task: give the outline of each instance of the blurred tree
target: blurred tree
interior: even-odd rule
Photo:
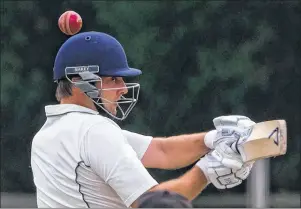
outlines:
[[[124,1],[110,2],[102,1],[88,2],[84,1],[42,2],[38,3],[33,1],[13,2],[4,1],[1,18],[1,191],[33,191],[32,178],[30,168],[30,148],[32,137],[44,122],[44,105],[55,102],[54,92],[55,86],[52,81],[52,65],[59,46],[68,38],[60,32],[57,26],[57,19],[62,12],[68,9],[72,9],[80,13],[84,21],[83,31],[93,30],[106,32],[116,37],[124,47],[131,66],[142,69],[143,73],[140,79],[141,91],[139,102],[127,120],[121,123],[124,128],[146,134],[165,136],[213,129],[212,119],[217,116],[227,114],[240,114],[247,115],[257,121],[279,118],[284,118],[288,121],[289,133],[289,152],[285,157],[272,160],[272,189],[300,190],[300,185],[296,183],[299,176],[297,169],[300,165],[300,97],[296,90],[300,88],[300,36],[301,6],[300,2],[272,2],[190,1],[163,2],[151,1]],[[151,174],[161,181],[173,177],[179,176],[191,166],[174,171],[150,170]],[[230,191],[244,191],[243,185]],[[286,177],[286,172],[290,171],[290,178]],[[208,192],[217,191],[210,187]]]

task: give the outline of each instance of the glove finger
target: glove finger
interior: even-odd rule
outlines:
[[[222,176],[218,177],[218,181],[223,185],[226,185],[235,184],[240,181],[241,181],[241,180],[235,177],[234,174],[229,174],[231,175]]]
[[[250,167],[246,167],[241,169],[236,172],[235,171],[235,176],[240,179],[244,180],[249,176],[251,169]]]
[[[212,168],[208,169],[208,174],[210,175],[214,175],[214,174],[218,176],[225,176],[233,174],[230,168],[220,167],[218,168]]]
[[[243,162],[237,159],[232,159],[223,157],[217,150],[214,150],[211,155],[222,164],[227,167],[230,168],[234,169],[238,169],[242,168],[243,164]]]
[[[248,136],[249,132],[250,132],[250,128],[249,127],[245,127],[229,126],[221,126],[217,128],[216,127],[217,131],[216,137],[219,138],[226,138],[226,137],[233,140],[237,140],[244,136]]]
[[[215,173],[215,169],[211,168],[208,168],[207,173],[208,171],[208,176],[210,181],[216,188],[220,189],[224,189],[226,188],[224,184],[223,186],[218,180],[218,176],[216,172]]]
[[[241,120],[244,121],[242,120],[247,120],[251,121],[250,118],[246,117],[247,116],[235,115],[232,115],[228,116],[223,116],[217,117],[213,119],[213,123],[216,128],[222,126],[238,126],[239,121]]]
[[[217,161],[221,162],[223,158],[223,157],[217,150],[213,150],[215,151],[212,151],[211,156],[215,158]]]
[[[210,179],[212,184],[218,189],[226,189],[226,185],[222,185],[216,178],[211,178],[213,179]]]
[[[242,158],[238,152],[237,151],[235,146],[236,144],[230,141],[225,141],[218,144],[215,149],[222,157],[230,158],[231,159],[233,158],[238,160],[242,160]]]
[[[240,179],[239,181],[233,184],[230,184],[226,185],[226,188],[232,188],[237,186],[241,184],[242,182]]]
[[[239,120],[238,125],[238,127],[243,128],[248,128],[256,124],[254,121],[250,120]]]
[[[227,158],[223,158],[221,162],[223,165],[229,168],[235,169],[239,169],[242,168],[243,164],[243,162],[236,160]]]

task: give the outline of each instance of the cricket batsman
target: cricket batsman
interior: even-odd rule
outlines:
[[[46,121],[33,138],[31,154],[31,164],[34,182],[36,188],[37,204],[38,208],[61,208],[65,207],[80,208],[105,208],[138,207],[139,197],[148,192],[165,191],[176,193],[185,198],[192,200],[197,196],[211,183],[217,188],[224,189],[235,187],[248,177],[252,166],[243,164],[240,156],[231,145],[237,140],[237,136],[243,132],[245,128],[255,123],[247,117],[234,115],[217,117],[213,121],[216,129],[205,132],[167,137],[160,137],[146,136],[121,129],[112,119],[124,120],[129,114],[137,102],[140,88],[139,83],[127,83],[126,79],[137,76],[142,73],[139,69],[129,68],[124,48],[115,38],[108,34],[99,32],[84,32],[75,35],[68,39],[60,48],[55,59],[53,71],[53,79],[57,83],[56,96],[59,104],[45,106]],[[177,169],[196,163],[194,167],[178,178],[159,183],[149,174],[146,168],[171,169]],[[223,136],[220,132],[222,126],[232,131],[232,135]],[[212,151],[218,151],[219,157],[215,158]]]

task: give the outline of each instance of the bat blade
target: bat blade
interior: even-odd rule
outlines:
[[[237,148],[241,154],[244,162],[249,162],[265,158],[276,157],[281,155],[285,155],[287,150],[287,126],[285,120],[273,120],[269,121],[266,121],[255,124],[250,131],[249,137],[243,142],[240,142]]]

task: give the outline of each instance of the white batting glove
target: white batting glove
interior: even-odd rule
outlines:
[[[225,166],[209,153],[199,160],[196,164],[203,172],[207,179],[208,183],[212,183],[216,188],[221,189],[227,189],[232,188],[241,184],[243,180],[245,180],[249,175],[252,168],[253,164],[249,165],[245,165],[240,169],[237,170],[229,168]]]
[[[251,118],[244,116],[234,115],[229,116],[222,116],[218,117],[213,120],[216,130],[210,132],[206,134],[205,139],[205,143],[207,147],[214,150],[211,155],[216,158],[220,162],[227,167],[235,169],[241,169],[244,163],[241,156],[238,152],[236,147],[238,141],[249,136],[249,128],[256,123],[249,119]]]

